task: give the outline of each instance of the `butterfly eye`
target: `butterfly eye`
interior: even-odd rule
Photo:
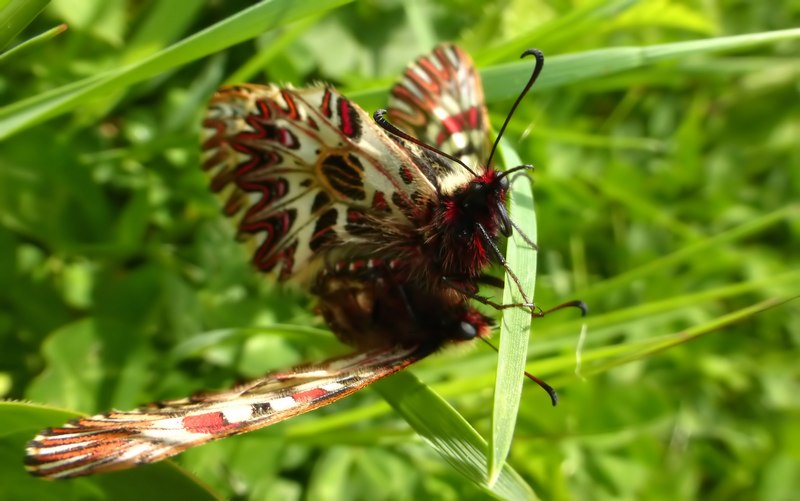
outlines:
[[[476,327],[472,324],[465,321],[461,321],[459,326],[458,333],[460,339],[466,340],[470,340],[475,338],[478,334]]]
[[[481,207],[485,207],[487,202],[486,198],[487,196],[486,184],[479,182],[471,182],[468,186],[463,195],[461,206],[464,208]]]
[[[509,187],[510,187],[510,183],[507,176],[499,176],[497,179],[498,189],[502,191],[508,191]]]

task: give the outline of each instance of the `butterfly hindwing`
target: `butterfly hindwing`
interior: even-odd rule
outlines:
[[[455,45],[445,44],[439,46],[430,54],[420,58],[408,66],[401,79],[391,90],[388,112],[391,121],[422,141],[458,158],[479,174],[484,167],[482,163],[487,156],[489,123],[480,79],[469,55]]]
[[[316,365],[298,367],[282,373],[275,373],[223,392],[203,394],[180,400],[162,402],[128,412],[115,411],[75,420],[61,427],[46,429],[28,443],[26,454],[26,469],[33,475],[51,478],[67,478],[122,469],[158,461],[209,441],[258,429],[329,404],[405,367],[427,355],[428,350],[395,347],[369,351],[329,360]]]

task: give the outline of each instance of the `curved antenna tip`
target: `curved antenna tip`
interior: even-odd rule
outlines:
[[[528,49],[520,56],[535,55],[536,61],[533,70],[526,84],[513,104],[500,129],[492,145],[490,152],[486,161],[487,166],[491,165],[493,159],[501,139],[506,129],[511,118],[520,104],[522,100],[536,81],[544,65],[544,55],[539,49]]]
[[[522,53],[520,57],[521,58],[528,57],[526,56],[532,55],[538,59],[544,59],[544,55],[542,51],[538,49],[534,48],[529,48]]]

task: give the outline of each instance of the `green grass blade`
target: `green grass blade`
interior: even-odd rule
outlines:
[[[347,3],[353,0],[317,0],[305,2],[297,2],[293,0],[274,0],[255,5],[140,61],[97,77],[91,77],[79,82],[68,85],[66,90],[59,88],[7,106],[0,109],[0,139],[4,139],[36,124],[76,108],[85,101],[108,94],[249,39],[269,30]]]
[[[536,499],[535,494],[519,474],[508,465],[504,465],[498,475],[497,481],[491,486],[487,482],[486,442],[470,424],[450,405],[409,371],[405,371],[378,382],[373,385],[390,404],[452,467],[477,485],[501,499]]]
[[[536,47],[544,50],[570,43],[570,41],[586,35],[586,33],[597,29],[597,23],[607,24],[639,2],[635,0],[594,0],[589,2],[574,5],[573,9],[566,15],[521,34],[499,45],[486,48],[476,55],[476,60],[484,62],[506,62],[515,58],[525,50],[531,47]]]
[[[36,18],[49,2],[49,0],[9,0],[0,4],[0,51],[4,48],[29,24]]]
[[[0,63],[3,63],[7,59],[16,55],[28,48],[47,41],[57,36],[67,30],[67,24],[61,24],[54,27],[19,44],[0,55]]]
[[[794,295],[768,299],[727,314],[702,324],[694,326],[683,331],[638,343],[630,343],[623,345],[600,348],[584,355],[585,359],[601,361],[581,373],[584,377],[589,377],[635,361],[641,360],[674,347],[729,327],[771,309],[782,306],[797,300],[800,296]]]
[[[698,338],[721,330],[748,319],[760,313],[786,304],[798,300],[798,295],[793,296],[767,299],[756,304],[748,306],[714,319],[710,321],[658,339],[650,340],[642,345],[631,344],[624,346],[620,356],[591,368],[592,369],[583,375],[592,375],[610,370],[615,367],[644,359],[653,355]]]
[[[710,250],[762,232],[780,223],[795,221],[800,217],[800,204],[794,204],[780,208],[740,225],[679,249],[671,253],[597,284],[582,292],[583,297],[597,297],[653,274],[687,261]]]
[[[704,55],[720,52],[744,49],[779,41],[800,38],[800,29],[787,29],[744,35],[713,38],[696,41],[671,43],[642,47],[619,47],[595,50],[572,54],[548,57],[544,70],[536,85],[537,90],[562,87],[579,82],[607,76],[648,66],[667,60],[683,57]],[[513,98],[525,84],[530,74],[530,62],[522,61],[488,67],[480,71],[487,102]],[[367,91],[346,93],[351,97],[356,99],[369,109],[383,105],[387,91],[385,86]]]
[[[531,322],[531,315],[523,309],[513,308],[503,311],[498,358],[497,380],[495,386],[492,425],[488,451],[488,470],[489,486],[494,484],[501,472],[511,447],[522,390]],[[534,296],[537,261],[535,252],[516,234],[509,241],[506,253],[507,264],[519,278],[519,286],[530,301]],[[516,223],[522,227],[529,238],[536,243],[536,221],[531,182],[520,177],[512,186],[511,199],[511,215]],[[518,287],[506,273],[502,304],[525,302]],[[505,146],[503,150],[506,167],[523,164],[515,152]]]
[[[537,90],[560,87],[578,82],[606,76],[652,65],[667,60],[749,48],[760,45],[800,37],[800,29],[788,29],[745,35],[722,37],[641,47],[620,47],[595,50],[548,58],[545,69],[536,85]],[[528,62],[515,62],[489,68],[481,73],[482,78],[488,99],[496,100],[514,98],[519,90],[525,83],[531,72]]]

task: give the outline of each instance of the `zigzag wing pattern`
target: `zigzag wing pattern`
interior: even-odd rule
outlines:
[[[415,165],[409,151],[387,137],[364,111],[328,86],[294,90],[271,85],[243,85],[220,89],[212,100],[205,120],[204,167],[211,178],[211,188],[223,201],[225,214],[237,220],[239,238],[254,241],[253,262],[264,272],[276,271],[280,280],[296,279],[302,283],[319,271],[314,261],[327,249],[344,244],[358,246],[358,237],[347,232],[348,224],[358,221],[365,213],[378,214],[388,222],[407,226],[417,199],[431,196],[434,188]]]

